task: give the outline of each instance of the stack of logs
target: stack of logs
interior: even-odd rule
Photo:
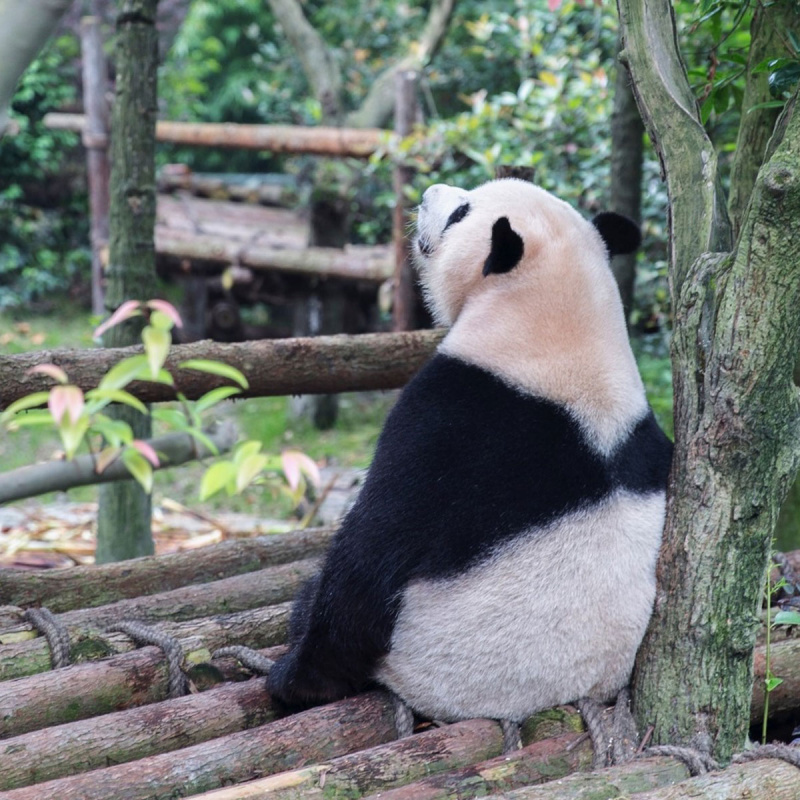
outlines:
[[[213,798],[345,798],[378,797],[389,800],[494,796],[509,798],[604,798],[628,796],[649,800],[697,797],[794,799],[800,796],[800,770],[780,760],[755,761],[691,779],[685,765],[666,756],[640,758],[623,766],[589,773],[592,751],[574,708],[558,708],[535,716],[524,726],[523,749],[501,757],[502,735],[497,722],[477,719],[439,727],[423,722],[412,737],[396,741],[392,705],[386,694],[375,691],[277,720],[263,681],[231,658],[212,655],[221,646],[246,645],[271,658],[282,650],[292,595],[315,568],[333,533],[327,528],[242,540],[230,540],[211,548],[108,565],[43,572],[0,570],[0,797],[12,800],[196,797]],[[800,706],[800,642],[784,635],[772,644],[772,672],[785,680],[771,695],[770,713],[778,717]],[[178,641],[189,692],[169,699],[167,658],[158,646],[136,647],[126,634],[106,630],[123,620],[139,620]],[[49,644],[21,619],[21,608],[47,606],[70,640],[71,665],[52,669]],[[752,719],[757,723],[763,711],[764,646],[756,652],[757,688],[753,698]]]

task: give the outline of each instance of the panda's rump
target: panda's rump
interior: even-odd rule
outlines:
[[[621,488],[601,501],[571,513],[544,527],[524,532],[493,551],[492,556],[456,577],[416,580],[405,589],[388,656],[383,659],[376,677],[424,715],[450,720],[480,716],[521,720],[538,710],[586,696],[608,699],[627,683],[635,654],[650,616],[655,589],[655,565],[664,518],[664,492],[636,493]]]

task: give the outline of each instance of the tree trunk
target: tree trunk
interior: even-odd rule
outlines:
[[[161,593],[121,600],[111,604],[87,609],[77,609],[59,614],[56,618],[59,623],[70,629],[95,627],[104,628],[126,620],[136,620],[150,624],[160,622],[177,622],[195,618],[236,612],[286,602],[292,599],[301,585],[318,571],[319,559],[309,559],[271,567],[199,585],[190,585]],[[6,634],[34,630],[30,624],[26,623],[0,630],[0,642],[10,639]]]
[[[156,626],[158,631],[177,638],[187,659],[195,654],[206,656],[208,652],[226,646],[241,645],[258,648],[275,645],[285,641],[290,607],[288,603],[175,623],[162,623]],[[33,675],[51,670],[50,649],[44,637],[7,644],[0,651],[0,682]],[[69,630],[72,662],[77,663],[105,658],[110,655],[129,652],[135,649],[135,645],[125,634],[101,632],[95,626]]]
[[[714,154],[701,125],[677,47],[672,10],[668,1],[619,0],[626,52],[633,75],[637,98],[665,170],[671,202],[671,278],[675,316],[673,347],[676,440],[654,615],[638,657],[634,678],[634,710],[642,730],[652,723],[654,743],[690,744],[708,750],[723,763],[743,746],[747,732],[753,679],[752,657],[770,540],[780,503],[797,468],[800,406],[791,373],[800,342],[800,213],[800,119],[796,113],[789,119],[784,140],[759,175],[736,250],[728,255],[729,229],[717,179]]]
[[[175,378],[175,387],[149,382],[136,382],[126,388],[146,403],[175,400],[177,390],[191,400],[196,400],[212,388],[229,384],[225,379],[179,367],[182,362],[193,359],[213,359],[227,363],[243,372],[249,382],[249,388],[242,391],[240,397],[287,395],[297,393],[322,393],[399,388],[405,384],[432,354],[444,335],[443,330],[368,334],[260,341],[226,344],[207,341],[172,347],[165,366]],[[48,390],[53,382],[44,376],[27,374],[36,364],[55,363],[64,369],[72,382],[86,391],[97,386],[103,375],[115,364],[124,358],[142,352],[141,346],[111,350],[46,350],[10,356],[0,355],[0,380],[3,386],[0,409],[31,392]]]
[[[614,107],[611,120],[611,164],[609,210],[624,214],[639,224],[641,220],[642,170],[644,143],[644,126],[630,86],[630,75],[622,63],[617,63],[614,93]],[[620,292],[626,319],[629,320],[633,306],[637,258],[636,253],[614,256],[610,263]]]
[[[0,605],[34,606],[42,605],[57,613],[72,609],[105,605],[126,598],[135,598],[190,585],[200,585],[224,578],[319,555],[325,551],[333,535],[333,528],[315,528],[280,534],[272,534],[249,539],[233,539],[205,548],[155,557],[145,557],[120,564],[75,567],[63,570],[31,571],[0,569]]]
[[[272,723],[165,754],[8,792],[3,800],[61,800],[74,797],[83,800],[106,800],[110,797],[123,797],[127,800],[149,800],[156,797],[187,796],[258,776],[294,768],[308,762],[321,761],[390,741],[395,737],[392,706],[387,695],[375,692],[300,713]]]
[[[5,132],[9,122],[9,108],[20,76],[34,59],[56,28],[59,21],[71,4],[73,0],[27,0],[23,2],[16,0],[0,0],[0,52],[4,53],[0,69],[0,139]]]
[[[4,740],[47,728],[105,716],[127,709],[143,707],[165,700],[169,695],[169,675],[163,651],[152,645],[131,652],[76,666],[18,679],[6,685],[0,684],[0,707],[4,715],[0,718],[0,735]],[[185,669],[187,675],[199,692],[219,686],[222,680],[240,682],[251,679],[252,674],[229,657],[205,661]],[[287,651],[283,645],[257,650],[259,654],[274,660]]]
[[[182,748],[232,733],[261,725],[275,717],[263,680],[252,680],[248,682],[222,685],[210,691],[186,696],[95,718],[52,727],[4,740],[0,760],[0,791],[55,779]]]
[[[117,18],[116,95],[113,111],[109,265],[107,277],[106,308],[112,314],[126,299],[141,298],[141,292],[152,292],[156,285],[155,258],[153,239],[155,220],[155,136],[158,39],[155,23],[158,0],[122,0]],[[151,531],[151,498],[136,481],[101,486],[98,507],[96,562],[102,563],[153,554],[154,548]],[[110,406],[106,412],[109,417],[129,423],[136,439],[149,439],[152,435],[150,418],[126,406]],[[141,323],[136,319],[110,329],[104,337],[105,347],[116,347],[138,343]]]

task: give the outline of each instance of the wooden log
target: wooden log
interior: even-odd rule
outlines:
[[[263,608],[175,623],[161,623],[156,626],[159,631],[178,639],[187,658],[199,651],[205,652],[229,645],[244,645],[257,648],[278,644],[285,640],[290,604],[284,603]],[[7,644],[0,648],[0,682],[45,672],[52,668],[49,647],[43,636],[33,640]],[[74,663],[95,660],[114,654],[128,652],[136,648],[128,637],[120,633],[106,633],[94,628],[70,629],[71,656]],[[0,693],[9,690],[0,683]]]
[[[29,732],[108,714],[115,711],[143,706],[165,700],[168,695],[168,677],[166,663],[161,650],[155,647],[145,647],[129,653],[15,680],[0,684],[0,739],[19,736]],[[235,666],[234,659],[226,658],[201,663],[185,670],[200,692],[218,685],[219,680],[240,681],[250,677],[251,673]],[[284,645],[258,650],[261,655],[274,659],[286,651]]]
[[[156,125],[156,141],[195,146],[251,149],[282,153],[319,155],[335,157],[369,158],[391,135],[388,131],[371,128],[349,129],[345,128],[268,125],[254,125],[227,123],[198,123],[158,121]],[[84,114],[53,113],[45,115],[43,124],[52,129],[82,132],[86,124]]]
[[[121,458],[110,464],[100,474],[96,470],[97,460],[93,454],[79,456],[71,460],[56,460],[39,463],[0,473],[0,504],[35,496],[54,491],[64,491],[70,488],[133,479]],[[205,430],[205,434],[216,447],[216,454],[188,433],[173,433],[151,439],[147,442],[159,455],[159,464],[152,469],[159,470],[230,451],[239,436],[235,425],[231,420],[213,430]]]
[[[800,769],[785,762],[773,759],[765,759],[742,764],[731,765],[723,771],[700,776],[674,785],[637,794],[635,800],[721,800],[796,800],[800,795]],[[530,795],[521,795],[513,800],[527,800]]]
[[[297,206],[300,201],[300,194],[297,186],[286,182],[272,182],[265,180],[260,175],[246,176],[196,173],[189,171],[175,172],[162,170],[158,177],[157,184],[159,192],[185,191],[197,197],[208,198],[220,201],[230,201],[243,204],[256,204],[292,208]]]
[[[262,271],[276,271],[323,279],[331,278],[381,283],[393,275],[392,252],[387,246],[348,245],[343,248],[325,247],[306,247],[302,249],[291,249],[255,243],[251,244],[221,236],[203,234],[181,235],[164,226],[157,226],[155,233],[155,243],[159,266],[185,270],[185,261],[214,266],[220,269],[235,264]]]
[[[204,548],[181,553],[144,557],[106,565],[74,567],[62,570],[30,571],[0,568],[0,605],[33,606],[42,605],[57,613],[72,609],[100,606],[125,598],[134,598],[193,584],[206,584],[213,581],[319,555],[325,551],[334,533],[333,528],[315,528],[280,534],[266,535],[250,539],[233,539]]]
[[[214,790],[199,796],[196,800],[231,800],[245,798],[249,800],[311,800],[315,798],[341,797],[354,800],[375,791],[385,791],[425,776],[456,768],[497,755],[502,751],[502,736],[498,723],[487,719],[474,719],[423,732],[416,735],[300,769],[278,774],[237,786]]]
[[[800,709],[800,638],[779,642],[774,642],[771,646],[771,673],[783,681],[770,693],[769,708],[769,718],[779,718]],[[756,648],[754,656],[754,682],[750,721],[752,725],[760,724],[763,718],[765,698],[766,648],[762,646]]]
[[[444,335],[443,330],[328,336],[225,344],[207,341],[173,346],[165,366],[175,376],[175,388],[160,383],[136,382],[127,389],[145,402],[174,401],[177,389],[189,399],[197,399],[211,389],[228,383],[225,379],[179,367],[180,362],[190,359],[211,359],[225,362],[244,372],[250,387],[242,392],[243,397],[346,392],[397,388],[405,384],[430,356]],[[0,409],[33,392],[49,390],[52,381],[41,375],[28,373],[37,364],[53,363],[65,370],[72,382],[86,391],[98,385],[100,378],[115,364],[124,358],[143,352],[142,347],[133,347],[81,350],[48,350],[12,355],[0,355],[0,383],[3,387]]]
[[[231,734],[201,744],[127,763],[7,792],[2,800],[61,800],[68,798],[99,800],[115,797],[131,800],[153,800],[157,798],[187,796],[245,780],[298,767],[305,763],[329,760],[337,756],[375,746],[395,738],[393,706],[385,694],[374,692],[297,714],[253,729]]]
[[[301,585],[318,570],[319,559],[308,559],[276,566],[199,585],[191,585],[156,594],[121,600],[114,603],[93,608],[72,610],[58,615],[56,620],[77,636],[80,629],[103,628],[124,620],[135,620],[147,623],[174,622],[235,612],[281,603],[292,599]],[[28,622],[0,629],[0,645],[5,641],[19,641],[19,632],[36,630]]]

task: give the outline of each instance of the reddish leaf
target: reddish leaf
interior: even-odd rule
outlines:
[[[68,413],[70,422],[75,425],[80,417],[84,406],[84,396],[82,391],[79,387],[72,385],[63,386],[59,385],[51,390],[48,401],[48,407],[55,422],[60,425],[65,413]]]
[[[182,327],[182,320],[179,313],[175,307],[167,301],[159,299],[154,299],[147,302],[147,306],[153,310],[157,310],[169,317],[177,327]]]
[[[114,313],[94,331],[93,338],[99,338],[104,332],[125,320],[140,314],[140,302],[136,300],[129,300],[120,305]]]
[[[157,453],[148,442],[140,440],[134,440],[131,444],[131,446],[137,449],[153,466],[158,467],[160,466],[160,462]]]
[[[40,364],[27,370],[26,374],[34,374],[39,373],[47,375],[60,384],[68,384],[68,378],[63,369],[54,364]]]

